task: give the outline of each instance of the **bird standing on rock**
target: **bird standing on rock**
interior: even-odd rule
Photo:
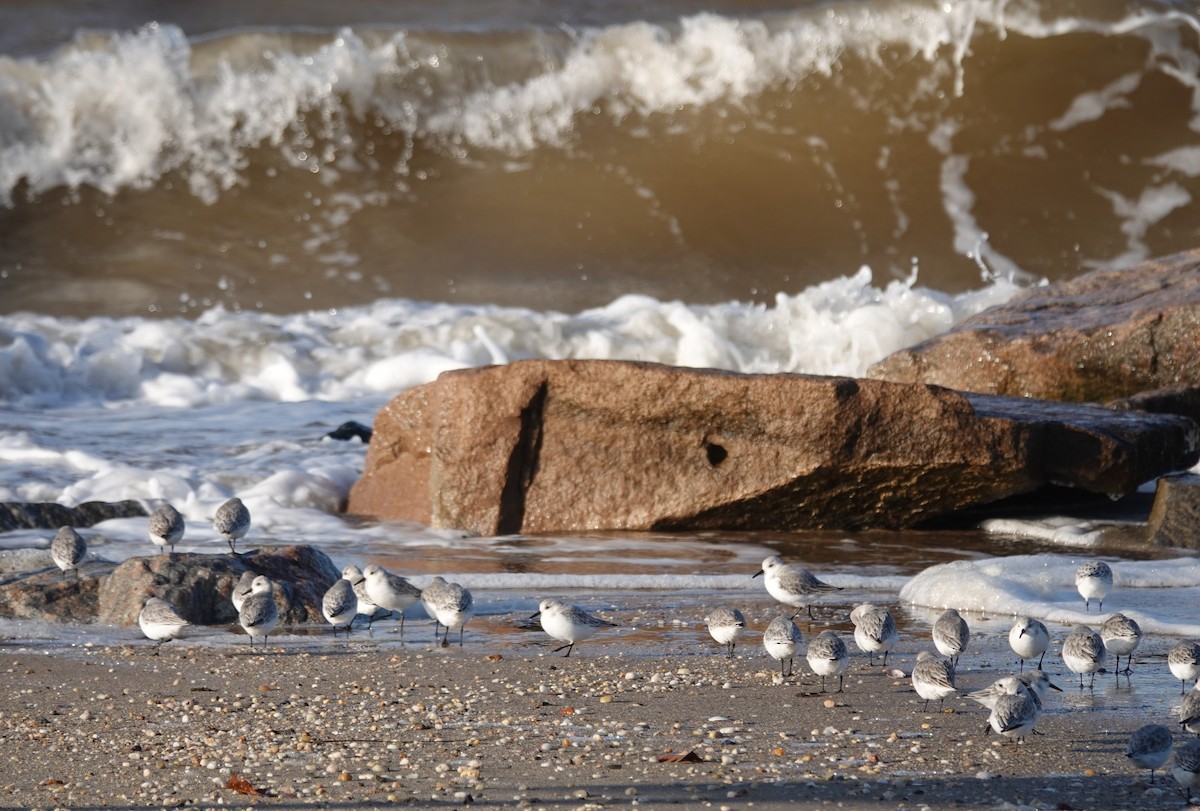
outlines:
[[[174,554],[174,547],[182,539],[185,532],[185,523],[182,514],[169,503],[158,508],[150,515],[148,525],[148,534],[151,541],[158,547],[160,552],[166,547],[170,546],[170,554]]]
[[[244,537],[249,531],[251,524],[251,517],[248,509],[240,499],[235,497],[222,504],[218,509],[214,518],[213,529],[228,542],[232,554],[237,554],[235,548],[235,541]]]

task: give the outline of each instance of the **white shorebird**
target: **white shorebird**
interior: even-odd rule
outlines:
[[[944,704],[944,699],[957,694],[955,668],[951,663],[936,656],[930,651],[924,650],[919,652],[916,664],[911,674],[912,685],[918,696],[924,700],[923,712],[927,710],[929,701],[936,700]]]
[[[368,621],[368,630],[370,630],[380,611],[381,607],[371,600],[367,591],[365,576],[358,566],[351,564],[344,567],[342,571],[342,578],[350,582],[354,591],[358,604],[357,610],[359,615],[366,617]]]
[[[718,607],[709,612],[704,619],[711,637],[720,644],[726,646],[728,658],[733,658],[735,644],[737,640],[745,630],[745,621],[741,610],[724,607]]]
[[[148,526],[148,535],[151,542],[157,546],[161,552],[163,548],[170,547],[170,553],[173,554],[175,545],[183,538],[185,531],[185,522],[181,513],[170,504],[166,504],[156,509],[149,517]]]
[[[1092,674],[1089,686],[1094,686],[1095,673],[1104,667],[1107,656],[1107,651],[1099,634],[1084,624],[1080,624],[1075,626],[1065,640],[1061,651],[1064,662],[1071,671],[1080,674],[1080,688],[1083,688],[1083,674],[1088,673]]]
[[[1028,688],[1015,675],[998,679],[995,686],[1001,691],[993,705],[988,721],[990,729],[999,734],[1019,741],[1032,732],[1040,715],[1040,710]]]
[[[1168,655],[1168,665],[1171,673],[1181,681],[1181,694],[1186,690],[1186,681],[1200,679],[1200,645],[1189,641],[1180,641],[1171,648]]]
[[[1179,785],[1185,790],[1188,804],[1191,804],[1191,789],[1200,785],[1200,740],[1191,739],[1175,749],[1175,756],[1171,774]]]
[[[1047,690],[1051,689],[1061,692],[1061,688],[1051,682],[1047,674],[1040,670],[1033,670],[1028,674],[1022,674],[1017,677],[1026,687],[1032,696],[1039,709],[1043,708]],[[1005,692],[1005,688],[999,680],[985,688],[968,693],[967,697],[989,709],[993,708],[997,698]]]
[[[1107,651],[1116,657],[1115,672],[1131,673],[1132,655],[1139,645],[1143,636],[1141,629],[1137,622],[1120,613],[1115,613],[1104,622],[1099,630],[1100,637]],[[1123,655],[1127,657],[1126,667],[1124,671],[1120,671],[1120,657]]]
[[[87,544],[74,528],[67,526],[62,526],[57,532],[51,543],[50,551],[52,559],[62,572],[63,579],[66,579],[67,571],[73,571],[77,580],[79,576],[78,567],[85,557],[87,552]]]
[[[1061,688],[1051,682],[1048,675],[1042,669],[1032,671],[1028,674],[1019,675],[1020,680],[1025,684],[1032,694],[1040,709],[1044,706],[1047,695],[1047,690],[1052,689],[1057,692],[1062,692]]]
[[[763,643],[768,654],[780,662],[781,670],[781,676],[788,677],[792,675],[794,668],[794,657],[803,641],[802,635],[792,619],[786,615],[779,615],[770,622],[763,635]]]
[[[843,692],[844,675],[848,668],[849,654],[845,643],[833,630],[824,630],[809,642],[806,659],[813,672],[821,676],[822,692],[825,692],[825,677],[830,676],[837,676],[839,681],[838,692]]]
[[[435,576],[422,591],[421,600],[428,615],[435,620],[435,642],[438,638],[440,627],[445,626],[446,632],[441,641],[441,647],[447,647],[449,632],[454,628],[460,629],[460,647],[462,646],[465,625],[473,615],[473,597],[467,589],[456,583],[450,583],[440,576]]]
[[[258,576],[255,572],[247,570],[243,572],[238,582],[234,587],[231,593],[231,600],[236,610],[240,611],[245,600],[251,593],[254,580]]]
[[[1180,723],[1184,730],[1200,735],[1200,686],[1197,686],[1183,695],[1180,708]]]
[[[931,631],[934,644],[939,653],[949,659],[952,665],[956,668],[961,654],[966,650],[970,639],[970,633],[969,626],[956,609],[950,608],[937,618]]]
[[[1127,748],[1126,757],[1137,767],[1150,769],[1150,780],[1154,781],[1154,772],[1166,762],[1173,747],[1173,739],[1171,731],[1168,727],[1158,724],[1150,724],[1142,727],[1132,733]]]
[[[1038,669],[1042,668],[1045,653],[1048,648],[1050,639],[1047,627],[1041,622],[1027,616],[1017,618],[1009,633],[1009,642],[1010,646],[1020,659],[1022,673],[1025,661],[1037,657],[1039,658]]]
[[[403,610],[421,600],[422,591],[404,578],[389,572],[382,566],[370,564],[363,571],[367,595],[370,600],[381,608],[399,613],[401,639],[403,635],[405,617]]]
[[[554,653],[566,649],[565,657],[569,657],[576,643],[588,639],[601,629],[617,625],[594,616],[577,606],[553,599],[543,599],[538,610],[529,619],[539,618],[543,631],[556,640],[567,643],[554,649]]]
[[[229,543],[231,553],[236,554],[235,547],[235,541],[239,540],[247,534],[251,525],[251,517],[248,509],[239,498],[234,497],[222,504],[216,511],[213,524],[214,530]]]
[[[785,564],[779,556],[769,556],[763,561],[761,570],[751,577],[764,576],[764,583],[767,591],[777,601],[796,608],[791,620],[798,616],[801,610],[807,608],[811,620],[813,599],[823,594],[840,591],[842,587],[836,587],[822,581],[802,567]]]
[[[1109,565],[1101,561],[1089,561],[1078,567],[1075,577],[1076,588],[1085,600],[1085,611],[1090,609],[1090,601],[1094,599],[1098,600],[1101,612],[1105,597],[1110,593],[1113,587],[1113,573]]]
[[[874,663],[875,654],[883,652],[883,664],[886,668],[888,654],[898,642],[899,637],[895,622],[890,613],[882,608],[869,603],[860,605],[852,611],[850,618],[855,627],[854,640],[859,649],[868,654],[871,665]]]
[[[158,655],[162,643],[178,638],[190,623],[181,617],[170,603],[158,597],[152,597],[147,600],[139,614],[138,624],[144,635],[157,643],[154,648],[154,655]]]
[[[344,578],[340,578],[323,594],[322,605],[322,613],[326,620],[332,625],[335,636],[339,628],[345,628],[348,637],[354,620],[358,613],[358,601],[351,582]]]
[[[277,625],[279,621],[278,607],[274,598],[272,581],[267,576],[259,575],[252,580],[251,592],[244,600],[239,611],[239,623],[249,636],[251,648],[253,649],[255,638],[261,638],[266,643],[267,638]]]

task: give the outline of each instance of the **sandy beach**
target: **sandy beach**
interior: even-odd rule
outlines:
[[[711,643],[692,644],[687,655],[592,639],[563,659],[541,635],[514,644],[435,648],[410,632],[406,646],[382,645],[364,633],[349,641],[272,642],[261,654],[244,647],[170,644],[154,657],[150,643],[19,650],[11,640],[0,652],[0,807],[320,806],[347,809],[396,804],[414,807],[536,809],[643,807],[774,809],[802,805],[848,808],[1177,808],[1185,805],[1183,793],[1168,775],[1151,781],[1123,756],[1130,732],[1145,723],[1178,724],[1162,710],[1178,700],[1179,683],[1165,674],[1165,639],[1140,659],[1130,681],[1102,674],[1094,692],[1080,691],[1053,647],[1045,665],[1065,692],[1052,694],[1035,736],[1020,745],[983,732],[987,711],[961,697],[924,711],[906,675],[925,640],[908,635],[885,669],[854,651],[844,693],[822,693],[819,680],[797,659],[794,677],[783,679],[756,639],[743,641],[730,661]],[[978,639],[960,667],[960,688],[978,689],[1013,668],[1012,656],[996,634]]]

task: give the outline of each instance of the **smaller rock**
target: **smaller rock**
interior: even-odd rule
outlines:
[[[1121,410],[1135,410],[1149,413],[1168,414],[1187,417],[1200,425],[1200,387],[1181,386],[1150,390],[1109,402],[1109,407]]]
[[[134,624],[147,597],[157,596],[172,604],[181,616],[196,625],[233,624],[238,618],[229,595],[244,570],[266,575],[275,583],[275,595],[283,625],[323,622],[320,603],[326,590],[341,576],[325,553],[304,545],[277,549],[265,548],[241,555],[183,553],[132,558],[119,565],[100,561],[86,563],[79,579],[64,579],[57,569],[41,571],[0,585],[0,617],[68,622],[107,622],[126,626]]]
[[[328,438],[341,441],[346,441],[357,438],[365,444],[369,443],[373,432],[371,428],[357,421],[349,421],[342,424],[337,428],[325,435]]]
[[[1154,502],[1147,523],[1147,536],[1150,543],[1161,546],[1197,549],[1200,545],[1200,476],[1188,473],[1163,477],[1158,480]]]
[[[73,508],[53,503],[0,502],[0,531],[8,531],[16,529],[57,529],[63,526],[70,526],[75,528],[88,527],[109,519],[145,516],[147,512],[140,502],[129,500],[114,503],[100,502],[86,502]]]

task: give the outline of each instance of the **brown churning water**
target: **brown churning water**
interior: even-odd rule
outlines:
[[[31,310],[53,314],[194,314],[213,305],[284,312],[364,303],[388,297],[575,311],[632,293],[699,303],[770,299],[869,266],[879,284],[917,272],[921,284],[950,292],[978,287],[993,275],[1053,280],[1196,246],[1193,199],[1200,190],[1200,21],[1190,4],[1155,2],[858,2],[812,5],[730,2],[693,15],[686,4],[478,2],[442,4],[294,4],[272,20],[256,4],[160,6],[160,20],[97,15],[75,4],[23,4],[0,24],[0,189],[0,312]]]

